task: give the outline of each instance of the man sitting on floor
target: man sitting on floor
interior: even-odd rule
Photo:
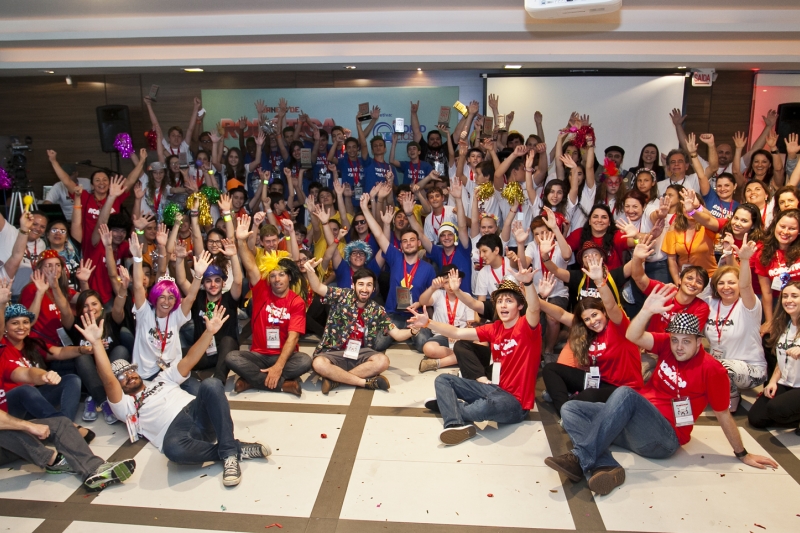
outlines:
[[[322,392],[327,395],[330,390],[344,384],[372,389],[389,390],[389,380],[380,374],[388,368],[389,360],[386,355],[375,350],[375,342],[380,332],[399,342],[409,339],[412,332],[408,329],[396,329],[383,308],[370,298],[377,282],[374,272],[362,267],[352,275],[353,289],[344,289],[326,286],[319,281],[315,270],[322,260],[308,260],[304,266],[311,289],[320,296],[331,309],[322,340],[315,351],[312,366],[317,373],[323,377]]]
[[[181,389],[180,385],[189,377],[192,369],[204,355],[214,336],[229,317],[222,305],[216,305],[210,318],[205,316],[205,330],[199,339],[178,363],[157,374],[147,385],[136,372],[137,367],[124,360],[118,360],[110,363],[102,341],[103,321],[96,325],[94,316],[82,315],[83,328],[75,326],[92,345],[97,368],[113,412],[118,419],[126,422],[132,441],[140,434],[145,437],[170,460],[180,464],[201,464],[208,461],[224,460],[223,481],[224,486],[236,486],[242,480],[239,459],[266,458],[271,452],[268,446],[258,443],[241,443],[234,438],[232,417],[222,382],[214,377],[202,381],[196,397]]]
[[[669,304],[677,290],[674,285],[666,285],[649,294],[641,311],[630,323],[625,337],[659,358],[652,377],[640,392],[622,386],[612,393],[606,403],[568,402],[562,407],[562,425],[573,441],[574,449],[566,454],[545,459],[545,463],[576,483],[586,474],[592,473],[588,480],[589,489],[603,496],[625,482],[625,471],[611,455],[609,448],[613,443],[644,457],[664,459],[671,456],[683,445],[689,442],[694,423],[709,403],[725,435],[733,449],[734,455],[747,465],[763,469],[766,465],[777,469],[777,464],[769,458],[748,453],[744,447],[736,424],[729,411],[729,383],[727,372],[719,362],[706,352],[701,342],[702,331],[696,315],[684,313],[674,315],[664,333],[646,333],[650,318],[670,311],[673,306]]]
[[[448,374],[439,375],[435,381],[436,398],[425,401],[425,407],[442,413],[444,428],[439,438],[446,445],[456,445],[476,435],[476,426],[470,422],[488,420],[508,424],[521,422],[534,406],[535,384],[540,363],[542,337],[539,325],[540,313],[539,301],[533,289],[533,270],[529,269],[512,273],[524,288],[509,280],[504,280],[491,295],[499,321],[475,328],[457,328],[448,324],[431,321],[424,308],[422,313],[413,312],[413,318],[408,322],[411,327],[428,328],[435,333],[454,339],[489,342],[494,363],[491,383],[486,377],[475,381]],[[525,312],[526,300],[529,304]]]

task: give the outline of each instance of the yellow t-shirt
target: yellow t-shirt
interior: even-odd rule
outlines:
[[[327,242],[323,234],[321,234],[319,239],[314,244],[314,258],[322,258],[327,250]],[[331,220],[335,220],[341,224],[341,219],[338,210],[334,215],[330,217]],[[346,243],[343,241],[339,243],[339,251],[342,256],[344,255],[344,248]],[[347,215],[348,221],[348,225],[351,224],[354,217],[348,213]],[[308,225],[308,234],[312,235],[312,226]]]

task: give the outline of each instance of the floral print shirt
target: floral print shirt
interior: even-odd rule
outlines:
[[[322,340],[315,351],[314,357],[323,351],[338,350],[344,350],[358,320],[357,296],[354,290],[328,287],[328,292],[322,302],[330,305],[330,311]],[[362,348],[374,348],[378,333],[388,334],[389,329],[394,327],[384,308],[372,300],[368,300],[362,312],[362,320],[365,326]]]

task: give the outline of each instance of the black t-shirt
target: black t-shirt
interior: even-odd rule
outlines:
[[[568,270],[570,278],[568,284],[570,301],[574,303],[579,300],[586,297],[599,297],[596,287],[593,281],[580,270]],[[628,279],[624,274],[624,267],[619,267],[610,271],[610,275],[614,283],[612,286],[610,279],[608,284],[614,294],[618,304],[621,303],[621,295],[623,287]],[[616,291],[613,289],[616,285]]]
[[[238,319],[237,314],[239,302],[231,296],[230,291],[222,294],[221,298],[219,303],[224,307],[229,318],[215,335],[215,339],[220,340],[226,336],[233,337],[238,343]],[[194,326],[194,341],[197,342],[205,329],[205,322],[203,319],[207,311],[207,299],[204,291],[200,291],[192,307],[191,316]]]
[[[105,348],[108,355],[116,347],[121,345],[120,338],[120,330],[122,326],[116,323],[112,317],[110,312],[104,312],[104,330],[103,339]],[[72,340],[75,346],[87,345],[91,345],[75,327],[75,324],[81,324],[80,317],[76,317],[74,325],[67,333]]]
[[[444,145],[434,149],[429,146],[426,140],[420,139],[419,143],[421,150],[421,159],[427,162],[436,170],[436,162],[443,164],[443,172],[441,173],[441,177],[449,177],[449,165],[446,146]]]

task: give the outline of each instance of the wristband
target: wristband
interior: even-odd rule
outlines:
[[[222,214],[225,215],[230,215],[231,213],[231,211],[229,210],[226,210],[222,211]]]
[[[747,456],[748,454],[747,450],[744,447],[743,450],[740,452],[734,452],[735,457],[741,459]]]
[[[264,185],[268,185],[269,181],[270,180],[262,180],[262,182]]]
[[[338,239],[334,239],[333,242],[338,245],[340,242],[340,240]]]
[[[429,316],[428,319],[425,325],[420,328],[421,329],[427,328],[431,322],[431,320]]]
[[[607,277],[603,280],[602,284],[597,284],[597,287],[596,287],[598,290],[605,286],[608,282],[608,278]]]
[[[137,257],[135,256],[132,258],[134,263],[141,263],[143,262],[143,258],[141,257]]]
[[[633,241],[637,246],[640,242],[638,238],[634,238]]]
[[[231,222],[232,220],[232,218],[230,214],[227,214],[223,216],[223,220],[226,222]]]
[[[523,283],[522,285],[527,287],[533,285],[533,280],[531,280],[531,281],[527,283]]]
[[[144,231],[142,230],[136,229],[135,232],[137,235],[143,235],[144,233]]]
[[[693,153],[690,153],[690,158],[694,158],[698,156],[697,152]]]
[[[199,215],[199,211],[192,210],[191,212],[190,210],[190,216],[193,217],[198,217]]]
[[[267,212],[265,213],[269,214],[273,213],[273,210],[271,209],[269,209],[265,211]]]
[[[21,230],[20,228],[19,233],[20,233],[24,235],[28,235],[30,232],[30,230]]]
[[[704,209],[702,205],[701,205],[686,214],[689,216],[693,216],[695,213],[704,211]]]
[[[197,276],[198,275],[194,275],[194,278],[198,280],[202,281],[203,277],[203,275]]]
[[[533,169],[531,168],[527,168],[526,166],[525,171],[528,172],[533,172]]]
[[[286,237],[285,235],[285,240],[288,241],[292,240],[291,239],[291,237],[287,235]]]

